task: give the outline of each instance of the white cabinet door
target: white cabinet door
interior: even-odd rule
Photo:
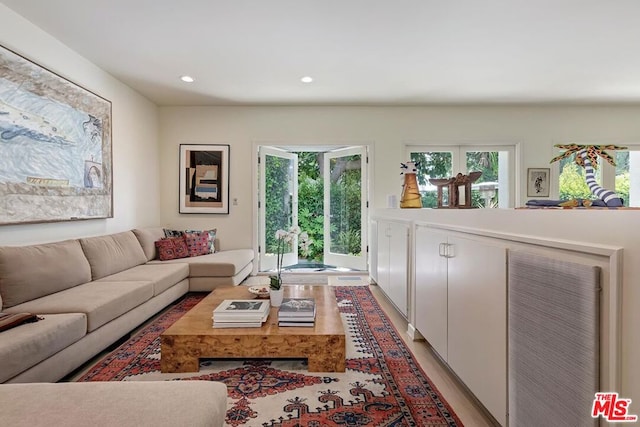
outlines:
[[[371,221],[370,223],[369,236],[371,236],[369,243],[371,248],[369,258],[369,272],[371,278],[378,284],[378,221]]]
[[[408,298],[408,241],[409,225],[397,222],[377,220],[377,237],[376,242],[377,248],[373,249],[377,252],[376,282],[389,299],[404,316],[407,316]]]
[[[415,260],[415,327],[444,360],[447,361],[447,335],[448,325],[447,290],[447,258],[441,255],[445,248],[443,245],[448,241],[445,233],[435,231],[425,227],[417,226],[414,234],[415,248],[414,256]]]
[[[389,273],[390,239],[388,226],[388,222],[382,221],[378,221],[377,226],[377,246],[376,250],[377,254],[377,276],[376,281],[378,285],[387,296],[389,291]]]
[[[464,382],[474,394],[502,425],[506,425],[506,401],[507,380],[506,357],[507,353],[506,272],[506,248],[483,240],[449,235],[448,280],[448,364]]]
[[[388,296],[398,309],[405,317],[407,316],[408,278],[408,242],[409,226],[406,224],[391,222],[388,224],[390,237],[389,248],[389,285]]]

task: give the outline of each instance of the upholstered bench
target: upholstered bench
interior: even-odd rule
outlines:
[[[117,382],[0,384],[0,425],[7,426],[49,427],[54,426],[77,427],[92,425],[104,427],[138,427],[142,426],[167,427],[181,426],[198,427],[216,427],[224,425],[227,396],[227,388],[223,383],[207,381],[170,381],[164,382],[127,381]]]

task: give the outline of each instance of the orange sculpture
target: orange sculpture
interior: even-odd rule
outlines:
[[[418,164],[410,161],[411,162],[401,163],[401,172],[404,176],[404,182],[401,195],[400,208],[422,208],[422,202],[417,181],[416,174]]]

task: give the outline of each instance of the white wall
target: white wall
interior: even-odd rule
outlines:
[[[106,219],[26,225],[0,226],[0,244],[21,244],[36,243],[122,231],[139,226],[160,224],[159,206],[160,202],[158,132],[158,113],[155,105],[26,20],[0,3],[0,44],[88,89],[112,102],[112,118],[113,194],[114,218]]]
[[[399,165],[405,160],[404,145],[411,143],[457,144],[488,143],[510,143],[518,145],[520,155],[518,160],[522,173],[518,181],[517,207],[526,201],[526,183],[524,177],[527,168],[551,167],[552,197],[557,196],[557,167],[548,163],[557,154],[553,144],[570,142],[631,144],[640,142],[640,106],[601,107],[532,107],[528,106],[498,107],[459,107],[160,107],[160,125],[162,176],[162,223],[177,227],[219,227],[224,247],[251,246],[253,229],[252,216],[252,149],[254,142],[281,144],[373,144],[371,183],[374,192],[371,200],[373,208],[386,207],[388,194],[400,195]],[[231,145],[230,197],[238,197],[238,206],[230,206],[231,215],[179,215],[177,196],[179,143],[222,143]]]

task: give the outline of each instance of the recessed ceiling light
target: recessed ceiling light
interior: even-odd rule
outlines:
[[[301,78],[301,81],[304,83],[311,83],[313,80],[313,78],[309,76],[305,76]]]
[[[179,78],[184,82],[189,83],[193,83],[195,81],[193,77],[186,75],[184,75]]]

